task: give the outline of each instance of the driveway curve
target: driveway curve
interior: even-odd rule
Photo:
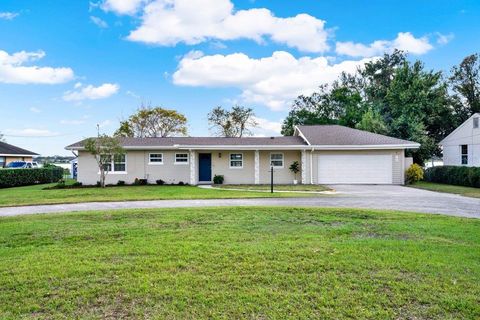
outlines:
[[[280,206],[313,207],[356,208],[393,210],[437,214],[474,218],[480,218],[480,199],[470,198],[452,194],[440,193],[418,189],[399,186],[381,185],[336,185],[330,186],[338,192],[336,195],[324,195],[308,198],[275,198],[253,199],[222,199],[200,200],[165,200],[143,201],[109,202],[98,202],[12,207],[0,208],[0,216],[10,216],[45,213],[53,213],[100,210],[136,209],[155,208],[198,207],[239,206]]]

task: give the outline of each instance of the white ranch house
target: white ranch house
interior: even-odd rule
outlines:
[[[121,143],[126,151],[126,155],[114,158],[108,168],[107,183],[114,184],[121,180],[131,184],[135,179],[147,179],[150,184],[159,179],[169,183],[211,184],[215,175],[224,175],[224,184],[268,184],[270,180],[270,165],[274,168],[274,179],[277,184],[292,184],[295,176],[288,168],[295,161],[299,161],[301,170],[297,178],[301,184],[404,184],[406,169],[412,160],[405,157],[405,150],[419,148],[418,143],[408,141],[336,125],[296,126],[294,136],[228,138],[218,137],[178,137],[156,138],[121,138]],[[83,141],[80,141],[65,148],[78,152],[78,181],[88,185],[95,184],[99,179],[99,171],[94,157],[83,149]]]

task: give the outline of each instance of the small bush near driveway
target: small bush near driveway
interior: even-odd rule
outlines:
[[[408,184],[412,184],[419,181],[423,180],[424,176],[424,172],[422,168],[417,164],[413,164],[407,169],[406,176],[406,183]]]

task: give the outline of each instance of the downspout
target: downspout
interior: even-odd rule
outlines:
[[[314,148],[312,148],[310,155],[310,184],[314,184],[313,179],[313,156]]]

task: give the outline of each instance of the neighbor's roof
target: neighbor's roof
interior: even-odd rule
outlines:
[[[184,137],[132,138],[119,138],[120,142],[123,147],[172,147],[177,146],[182,147],[191,146],[195,147],[208,146],[305,146],[307,145],[301,137],[295,136],[279,136],[277,137],[246,137],[238,138],[216,137]],[[75,149],[82,148],[85,140],[84,140],[65,147],[68,149]]]
[[[9,155],[29,155],[27,156],[34,155],[38,155],[38,154],[9,144],[4,142],[0,142],[0,156]]]
[[[317,146],[329,146],[333,145],[338,146],[353,146],[384,145],[410,145],[413,147],[418,146],[418,143],[369,132],[338,125],[304,125],[297,127],[300,132],[306,139],[310,145]]]

